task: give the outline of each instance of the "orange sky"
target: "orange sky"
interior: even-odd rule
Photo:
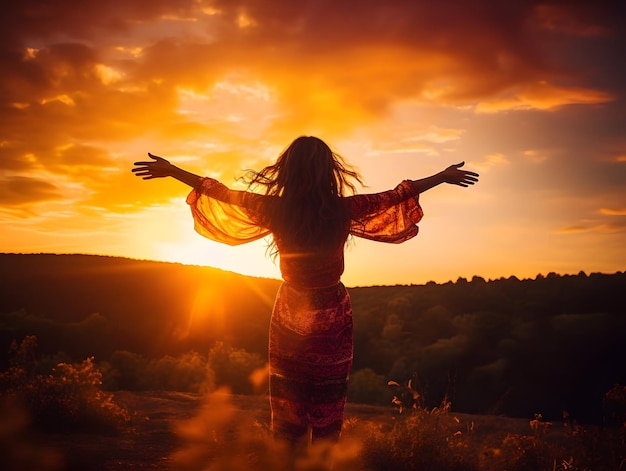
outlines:
[[[298,135],[318,135],[362,171],[369,192],[391,188],[404,178],[422,178],[462,159],[482,176],[475,188],[439,187],[421,196],[425,214],[418,237],[397,247],[355,239],[347,253],[346,285],[442,282],[462,277],[533,277],[540,273],[614,272],[626,269],[626,35],[624,2],[424,1],[163,0],[159,1],[26,0],[12,3],[0,21],[0,121],[0,252],[92,253],[210,265],[256,275],[279,277],[277,267],[266,257],[264,241],[233,249],[207,241],[193,232],[184,184],[165,180],[141,181],[130,174],[131,165],[150,151],[192,171],[217,178],[234,188],[244,169],[266,166]]]

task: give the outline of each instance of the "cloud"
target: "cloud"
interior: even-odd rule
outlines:
[[[140,0],[128,3],[122,0],[112,0],[106,4],[94,1],[84,2],[77,0],[62,0],[52,4],[35,0],[26,0],[11,6],[11,15],[7,15],[3,23],[3,36],[15,43],[16,38],[54,39],[62,36],[88,40],[106,33],[110,35],[125,33],[138,23],[151,21],[170,15],[185,16],[185,12],[197,10],[197,3],[192,0],[154,1]]]
[[[548,156],[543,152],[535,150],[530,149],[522,152],[522,156],[523,155],[530,161],[534,163],[541,163],[547,160]]]
[[[319,114],[327,117],[339,114],[336,124],[384,112],[391,102],[410,97],[436,101],[455,102],[490,97],[496,93],[553,75],[540,46],[531,43],[526,23],[538,17],[536,10],[522,2],[505,7],[497,2],[485,2],[471,7],[463,2],[453,5],[430,2],[360,2],[358,8],[351,2],[334,3],[316,2],[305,5],[273,0],[256,2],[213,2],[203,5],[193,2],[161,2],[129,7],[127,2],[115,2],[109,9],[90,4],[61,3],[58,7],[40,8],[17,16],[22,28],[11,29],[24,45],[21,55],[33,50],[28,37],[50,40],[58,35],[73,38],[77,43],[57,43],[37,49],[37,54],[28,61],[13,62],[24,75],[31,75],[30,85],[37,79],[56,90],[44,98],[63,96],[71,98],[76,78],[80,78],[82,84],[145,87],[157,82],[168,88],[174,84],[198,89],[205,88],[235,69],[244,75],[259,77],[277,90],[283,106],[293,115],[304,115],[313,120]],[[128,42],[132,37],[137,45],[111,45],[97,33],[105,29]],[[137,56],[106,64],[103,56],[125,49],[136,51]],[[180,30],[168,30],[175,23],[191,23],[194,27],[194,34],[177,34]],[[540,18],[555,17],[562,7],[554,7],[541,13]],[[164,26],[160,37],[146,31],[147,25]],[[522,96],[522,105],[535,102],[532,92],[520,87],[530,98]],[[32,96],[32,86],[25,88],[18,101]],[[212,32],[203,36],[195,33],[196,28]],[[241,28],[243,17],[248,26]]]
[[[581,104],[599,104],[611,101],[615,98],[611,93],[579,87],[562,87],[551,84],[545,81],[526,85],[521,89],[507,93],[505,97],[492,99],[478,103],[475,109],[479,113],[493,113],[514,110],[538,110],[551,111],[566,105]]]
[[[93,167],[105,167],[114,165],[114,161],[104,149],[93,146],[81,144],[73,144],[57,149],[57,155],[59,164],[66,166]]]
[[[492,154],[485,156],[485,163],[484,165],[489,167],[494,166],[506,164],[510,163],[509,162],[509,161],[504,154],[500,153],[495,153],[497,154]]]
[[[491,154],[485,155],[481,161],[471,161],[471,169],[478,172],[482,174],[489,172],[493,168],[509,165],[510,161],[508,157],[502,153],[495,153]]]
[[[604,36],[610,33],[610,29],[605,25],[608,18],[602,18],[601,10],[589,4],[582,2],[573,2],[570,4],[539,4],[534,7],[535,18],[538,24],[549,31],[580,36]]]
[[[0,203],[9,206],[17,206],[53,200],[60,200],[63,196],[58,187],[50,182],[35,178],[23,176],[13,176],[0,179]]]
[[[602,215],[615,216],[626,216],[626,208],[602,208],[601,207],[600,212]]]
[[[369,137],[372,141],[371,145],[372,149],[365,154],[369,157],[407,154],[408,155],[414,154],[439,155],[442,145],[450,145],[460,139],[464,133],[463,129],[442,127],[433,125],[419,126],[412,120],[408,120],[404,117],[400,117],[391,124],[376,132],[370,132]]]
[[[564,234],[562,235],[585,233],[609,233],[626,232],[626,222],[622,223],[597,223],[591,222],[589,223],[583,223],[564,227],[555,231],[556,234]]]
[[[533,43],[529,21],[545,26],[550,18],[575,18],[582,23],[586,17],[561,5],[543,9],[521,2],[505,6],[498,2],[443,4],[436,2],[360,2],[358,8],[351,2],[315,2],[304,5],[286,1],[203,2],[173,1],[128,3],[115,0],[107,9],[95,3],[60,2],[51,7],[27,1],[15,6],[15,21],[7,30],[16,40],[7,43],[12,51],[2,60],[11,72],[10,102],[23,107],[25,103],[47,104],[64,118],[83,117],[80,121],[68,123],[96,134],[129,138],[157,122],[175,122],[179,88],[200,92],[224,82],[224,78],[235,73],[241,77],[239,86],[255,81],[271,93],[278,107],[267,131],[282,134],[281,129],[294,127],[294,120],[304,129],[331,129],[341,134],[380,117],[395,102],[410,99],[461,105],[480,100],[479,111],[488,112],[515,109],[551,109],[569,103],[597,103],[612,99],[609,94],[587,87],[566,87],[554,84],[541,87],[536,84],[562,74],[549,63],[543,45]],[[601,15],[589,15],[597,23],[607,20]],[[507,90],[513,90],[508,97],[501,94]]]

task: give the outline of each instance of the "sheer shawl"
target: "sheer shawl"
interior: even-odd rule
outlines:
[[[232,190],[216,180],[209,178],[203,178],[198,186],[189,193],[186,200],[190,207],[194,221],[194,229],[201,235],[211,240],[234,246],[260,239],[271,233],[260,221],[259,207],[265,196],[249,192]]]
[[[232,190],[216,180],[209,178],[203,178],[198,186],[191,191],[187,198],[187,202],[190,206],[194,222],[194,228],[199,234],[212,240],[230,245],[237,245],[253,241],[269,235],[271,231],[261,222],[260,207],[274,197],[243,191]],[[409,180],[405,180],[394,189],[379,193],[356,195],[344,198],[351,218],[350,235],[382,242],[395,243],[403,242],[418,234],[417,224],[424,215],[419,203],[419,195]]]
[[[350,234],[361,238],[390,243],[400,243],[410,239],[418,233],[419,229],[417,225],[424,215],[419,202],[419,194],[414,188],[411,181],[405,180],[393,189],[381,193],[357,195],[346,198],[351,217]]]

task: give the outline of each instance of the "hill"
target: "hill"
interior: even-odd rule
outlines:
[[[266,347],[267,328],[274,295],[279,284],[277,280],[249,277],[213,268],[100,256],[37,254],[28,255],[2,254],[0,258],[0,308],[5,326],[12,322],[13,332],[37,334],[42,352],[53,353],[59,348],[73,357],[79,358],[91,355],[102,358],[108,357],[117,348],[141,353],[151,357],[184,352],[192,348],[205,349],[216,339],[227,340],[252,351],[264,351]],[[3,329],[0,348],[9,341],[10,332]]]

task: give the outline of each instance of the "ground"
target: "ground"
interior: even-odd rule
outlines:
[[[15,441],[9,452],[12,457],[7,471],[70,471],[157,470],[162,471],[187,469],[176,460],[182,450],[196,454],[207,441],[201,436],[216,424],[220,434],[228,441],[235,441],[237,424],[254,424],[262,433],[268,429],[270,412],[267,396],[245,396],[229,395],[217,402],[207,402],[203,395],[171,392],[115,392],[115,401],[128,410],[132,418],[130,426],[124,432],[111,434],[90,433],[52,434],[41,435],[23,434],[23,438]],[[389,426],[398,418],[393,408],[353,404],[347,404],[346,417],[348,423],[374,423],[382,427]],[[528,432],[528,420],[503,419],[497,421],[500,434],[524,427]],[[469,416],[463,416],[458,427],[465,427],[474,420]],[[222,419],[227,409],[229,414],[227,420]],[[206,422],[213,422],[207,427]],[[235,442],[233,449],[238,449]]]
[[[172,468],[173,454],[186,444],[177,429],[177,425],[187,423],[199,414],[204,402],[204,395],[161,391],[140,393],[120,391],[114,394],[116,402],[128,410],[132,418],[130,427],[121,433],[113,434],[91,433],[75,433],[34,435],[30,433],[22,433],[5,452],[11,455],[11,467],[16,471],[56,470],[73,471],[153,470],[165,471]],[[254,421],[262,427],[268,428],[270,414],[268,396],[242,396],[232,395],[227,398],[234,414],[232,424]],[[347,410],[348,416],[357,416],[370,420],[390,420],[392,409],[361,405],[348,405]]]

